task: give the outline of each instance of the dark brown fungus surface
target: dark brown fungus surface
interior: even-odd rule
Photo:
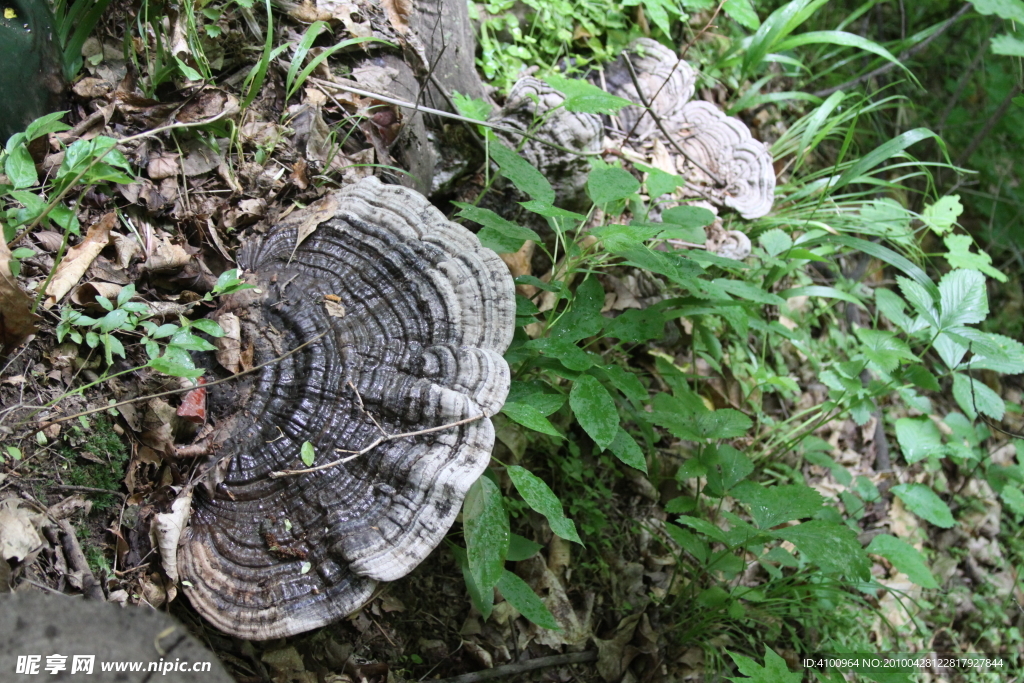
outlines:
[[[311,341],[308,346],[224,387],[215,410],[221,413],[215,440],[220,444],[204,487],[196,488],[190,524],[182,535],[177,558],[185,592],[196,609],[218,628],[242,638],[265,639],[303,632],[351,613],[369,599],[377,581],[396,580],[410,571],[435,548],[454,521],[467,490],[487,465],[495,436],[489,416],[500,410],[509,389],[509,370],[502,356],[512,337],[515,307],[513,285],[506,265],[465,228],[452,223],[414,191],[368,178],[331,196],[326,205],[295,216],[243,249],[238,260],[260,289],[236,294],[225,305],[241,318],[242,345],[253,344],[255,366]],[[360,451],[382,435],[374,420],[389,434],[415,432],[479,416],[475,421],[434,432],[387,441],[348,463],[304,474],[273,478],[270,473],[304,468],[300,454],[304,441],[313,444],[317,466],[340,458],[339,451]],[[317,227],[296,247],[297,234]]]

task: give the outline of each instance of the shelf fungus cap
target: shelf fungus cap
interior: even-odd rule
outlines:
[[[678,170],[687,180],[686,192],[737,211],[743,218],[754,219],[765,215],[772,209],[776,179],[771,156],[765,144],[753,138],[747,126],[737,118],[727,116],[712,103],[703,101],[692,101],[683,106],[680,113],[684,126],[676,135],[676,141],[688,157],[677,157]]]
[[[399,579],[418,565],[439,543],[455,519],[467,490],[487,466],[495,436],[489,417],[501,409],[509,388],[509,369],[501,356],[512,339],[515,310],[514,287],[506,265],[465,228],[448,221],[417,192],[369,177],[326,198],[244,247],[238,259],[257,288],[230,295],[221,307],[239,316],[243,348],[250,346],[256,372],[210,388],[210,411],[217,417],[213,441],[217,448],[203,486],[195,489],[190,525],[183,533],[177,559],[184,589],[195,608],[216,627],[236,636],[253,639],[283,637],[324,625],[356,610],[370,599],[376,582]],[[303,445],[309,442],[318,467],[380,443],[344,464],[300,474],[272,477],[272,473],[303,468]]]
[[[646,101],[670,134],[678,130],[682,123],[678,116],[681,107],[693,96],[697,77],[696,73],[685,60],[681,60],[673,51],[651,38],[639,38],[610,65],[606,68],[605,75],[606,86],[609,93],[635,102],[640,106],[629,106],[621,110],[618,115],[623,132],[633,131],[634,135],[642,139],[653,134],[660,134],[655,121],[641,104]],[[625,60],[630,60],[644,97],[639,96]]]
[[[531,132],[531,136],[579,152],[598,152],[601,148],[603,129],[600,119],[593,114],[572,112],[560,107],[566,98],[563,94],[542,81],[527,76],[516,82],[509,93],[505,104],[492,119],[494,123],[526,133],[537,121],[546,116],[541,125]],[[591,165],[587,157],[561,150],[534,139],[527,139],[520,153],[551,182],[556,194],[556,201],[561,206],[571,208],[587,204],[584,188]],[[496,135],[514,150],[521,143],[522,137],[496,129]]]

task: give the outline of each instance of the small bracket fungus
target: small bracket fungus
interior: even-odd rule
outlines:
[[[679,59],[673,51],[650,38],[641,38],[634,41],[618,60],[607,67],[605,74],[605,84],[609,93],[638,103],[648,103],[652,112],[659,118],[669,133],[679,129],[681,123],[677,116],[682,106],[693,96],[696,82],[696,74],[687,62]],[[641,140],[657,132],[658,128],[654,119],[643,106],[629,106],[620,111],[618,117],[624,133],[631,132]],[[641,92],[639,94],[635,83],[639,83]],[[631,75],[627,58],[633,68]]]
[[[218,628],[242,638],[269,639],[307,631],[353,612],[370,598],[376,581],[392,581],[406,575],[433,550],[453,523],[467,490],[486,467],[495,437],[489,417],[501,409],[509,387],[509,370],[502,356],[512,337],[515,311],[514,287],[506,265],[466,229],[450,222],[414,190],[382,184],[371,176],[295,216],[243,249],[238,259],[258,288],[233,294],[223,307],[239,317],[243,347],[252,346],[254,366],[272,361],[257,372],[211,390],[213,410],[219,419],[205,485],[195,490],[190,526],[183,532],[177,557],[185,593],[199,612]]]
[[[526,132],[545,115],[542,124],[530,133],[533,137],[548,141],[567,149],[582,152],[595,152],[600,151],[603,131],[600,119],[592,114],[570,112],[560,108],[565,99],[564,95],[540,80],[528,77],[515,82],[504,105],[493,121],[503,126]],[[586,202],[584,188],[591,165],[587,158],[528,138],[520,153],[535,167],[552,182],[559,205],[568,208],[575,208]],[[517,148],[522,138],[498,130],[497,135],[512,148]]]
[[[737,118],[727,116],[712,103],[703,101],[692,101],[683,106],[680,115],[685,124],[676,136],[677,145],[686,154],[677,159],[678,170],[687,180],[686,192],[736,210],[743,218],[754,219],[765,215],[772,209],[776,179],[771,156],[765,144],[752,138],[746,125]]]

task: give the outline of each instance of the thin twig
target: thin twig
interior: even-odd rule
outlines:
[[[339,90],[361,96],[370,98],[407,109],[412,109],[424,113],[477,125],[481,125],[508,134],[524,137],[561,151],[581,156],[598,156],[604,153],[603,151],[585,152],[568,148],[551,142],[542,138],[530,135],[520,130],[492,123],[492,122],[474,119],[457,114],[416,104],[384,95],[313,77],[312,81],[324,87]]]
[[[184,387],[154,394],[138,397],[88,410],[72,415],[40,422],[39,427],[44,428],[50,425],[70,420],[137,402],[191,391],[199,387]],[[280,361],[325,336],[331,330],[326,330],[318,335],[281,355],[261,364],[227,377],[209,382],[200,386],[207,388],[236,379],[240,377],[257,371],[263,368]],[[147,366],[139,366],[140,370]]]
[[[963,5],[955,14],[944,22],[936,31],[916,45],[902,52],[897,58],[897,62],[889,62],[884,65],[865,74],[836,86],[817,91],[812,94],[817,97],[826,97],[835,92],[844,90],[865,81],[888,72],[903,63],[926,47],[944,32],[963,15],[972,8],[972,3],[968,2]]]
[[[703,28],[695,34],[693,38],[685,45],[680,54],[680,59],[684,59],[689,48],[710,28],[727,1],[728,0],[722,0],[715,9],[710,18]]]
[[[660,119],[648,103],[644,95],[637,75],[629,57],[627,54],[624,60],[634,86],[641,101],[646,110],[644,114],[649,114],[668,142],[690,163],[703,172],[714,181],[717,186],[721,187],[725,185],[716,175],[699,162],[694,159],[684,150],[677,143],[672,136],[668,133]]]
[[[275,471],[268,474],[272,478],[278,478],[310,473],[329,469],[347,463],[369,452],[381,444],[389,441],[432,433],[467,424],[490,416],[485,411],[478,415],[443,425],[410,432],[389,434],[365,407],[358,391],[350,380],[348,384],[355,394],[359,410],[371,420],[381,435],[367,446],[360,450],[356,451],[340,449],[334,449],[336,453],[348,454],[344,457],[322,465],[300,469]]]
[[[47,486],[48,489],[61,491],[85,493],[110,494],[118,496],[123,499],[127,497],[126,494],[119,491],[93,487],[70,485],[55,485]]]
[[[472,683],[516,675],[538,669],[572,664],[589,663],[597,660],[598,652],[591,650],[582,652],[577,652],[537,658],[521,662],[517,662],[493,668],[438,680],[433,683]]]

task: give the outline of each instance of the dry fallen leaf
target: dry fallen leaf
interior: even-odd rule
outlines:
[[[162,231],[157,237],[157,243],[143,265],[143,270],[152,272],[171,271],[180,269],[190,262],[191,257],[183,247],[172,242],[170,236]]]
[[[48,308],[64,297],[78,282],[98,255],[108,244],[111,230],[116,224],[116,213],[110,212],[102,217],[90,227],[83,241],[69,250],[59,265],[55,275],[46,291],[47,297],[44,305]]]
[[[412,10],[412,0],[382,0],[382,5],[392,26],[401,34],[406,34],[409,29],[408,20]]]
[[[0,241],[0,351],[6,354],[22,343],[36,331],[36,321],[40,318],[32,312],[32,298],[19,287],[9,268],[11,254],[5,242]]]
[[[170,512],[154,515],[150,529],[150,537],[152,545],[159,549],[164,571],[171,583],[167,597],[168,601],[172,601],[176,595],[176,584],[178,579],[177,562],[177,550],[179,539],[188,521],[191,507],[192,489],[186,489],[172,504]]]
[[[20,562],[24,562],[43,546],[43,542],[33,522],[38,518],[37,514],[26,508],[21,506],[24,502],[17,498],[11,497],[0,501],[0,561],[14,560]]]
[[[322,222],[334,217],[337,211],[338,203],[334,195],[328,195],[322,199],[310,205],[307,210],[292,218],[289,222],[297,227],[295,250]]]
[[[147,174],[153,181],[176,176],[179,171],[178,154],[163,154],[150,157],[147,166]]]
[[[71,295],[71,301],[77,305],[95,308],[101,308],[97,301],[97,296],[102,296],[112,301],[117,297],[122,288],[119,284],[97,281],[82,284],[75,288]]]
[[[222,337],[214,339],[214,344],[217,348],[215,356],[219,364],[230,372],[236,374],[242,371],[240,337],[240,322],[238,316],[232,313],[223,313],[215,318],[225,333]]]

